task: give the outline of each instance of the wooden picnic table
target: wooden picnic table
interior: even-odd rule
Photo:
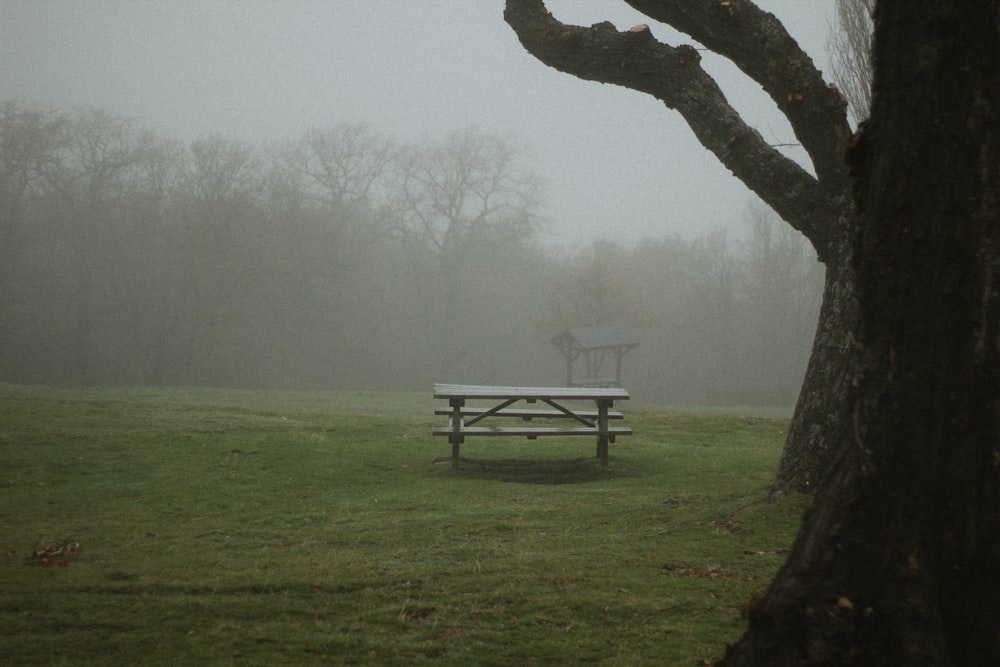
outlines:
[[[466,436],[523,436],[532,439],[542,436],[597,436],[597,456],[606,467],[608,460],[608,445],[618,435],[632,435],[632,428],[608,425],[610,421],[624,418],[622,412],[612,410],[615,401],[630,399],[628,392],[621,388],[569,387],[531,387],[434,384],[434,398],[448,400],[448,407],[436,407],[435,414],[449,416],[449,426],[433,427],[434,435],[447,436],[452,446],[452,465],[459,468],[459,449]],[[534,425],[508,426],[482,425],[482,421],[505,417],[519,418],[523,421],[565,419],[575,422],[573,426]],[[580,409],[567,401],[593,402],[595,409]],[[475,401],[486,405],[468,406],[467,401]],[[511,407],[521,401],[528,407]],[[535,407],[539,402],[545,404],[547,408]]]

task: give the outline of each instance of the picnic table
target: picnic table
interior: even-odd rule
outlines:
[[[459,468],[459,448],[467,436],[522,436],[532,439],[542,436],[591,436],[597,438],[597,457],[607,467],[609,442],[614,442],[615,436],[632,434],[632,428],[610,425],[609,421],[623,419],[623,413],[613,410],[614,402],[629,399],[628,391],[621,388],[567,387],[531,387],[434,384],[434,399],[447,399],[448,406],[435,408],[435,415],[446,415],[450,418],[447,426],[434,427],[433,434],[448,437],[452,447],[452,466]],[[517,418],[523,422],[518,426],[496,425],[496,418]],[[594,409],[581,409],[568,401],[593,403]],[[552,425],[552,420],[568,419],[573,425]],[[537,419],[546,421],[544,425],[527,424]],[[470,401],[476,401],[476,406],[466,405]],[[548,407],[537,407],[538,402]],[[483,424],[488,419],[492,424]],[[525,405],[515,407],[519,402]]]

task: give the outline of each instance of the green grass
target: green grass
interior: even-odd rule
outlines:
[[[609,470],[593,460],[594,444],[583,438],[525,440],[471,439],[462,447],[463,469],[451,470],[448,441],[431,436],[433,401],[428,394],[271,393],[181,389],[63,390],[5,385],[0,393],[0,605],[0,665],[355,664],[543,665],[547,664],[690,665],[717,658],[744,630],[739,607],[772,577],[796,531],[804,499],[762,503],[782,445],[786,420],[627,409],[625,422],[636,432],[612,445]],[[29,556],[52,538],[77,541],[83,550],[43,566]]]

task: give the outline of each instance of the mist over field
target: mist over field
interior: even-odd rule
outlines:
[[[550,340],[567,328],[612,326],[633,328],[641,344],[625,356],[623,384],[645,402],[791,404],[806,362],[821,286],[821,269],[804,240],[763,208],[747,207],[739,236],[719,228],[693,240],[671,235],[627,245],[604,239],[570,250],[544,243],[546,187],[517,140],[472,127],[406,144],[358,123],[311,129],[285,145],[257,146],[212,134],[185,145],[107,110],[45,111],[7,103],[2,110],[4,196],[0,360],[4,382],[67,385],[188,385],[262,388],[427,390],[433,382],[558,385],[565,381],[565,361]],[[599,375],[614,375],[614,358],[593,359]]]
[[[291,2],[134,3],[117,0],[9,0],[0,5],[0,285],[0,382],[66,385],[186,385],[266,388],[427,390],[435,382],[554,385],[566,380],[565,360],[550,340],[568,328],[617,326],[633,330],[641,342],[623,358],[623,383],[636,399],[654,402],[792,404],[801,383],[818,309],[823,271],[805,240],[755,201],[746,188],[699,145],[678,115],[636,93],[581,81],[544,67],[525,52],[496,5],[440,0],[419,5]],[[783,117],[758,88],[705,53],[705,60],[750,123],[788,155],[809,166]],[[789,0],[764,1],[820,57],[830,12]],[[608,19],[624,30],[643,18],[622,3],[551,1],[553,12],[580,25]],[[589,375],[614,376],[614,355],[595,353]]]

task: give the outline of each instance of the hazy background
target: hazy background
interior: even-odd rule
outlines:
[[[166,384],[317,389],[427,389],[435,381],[508,384],[559,384],[565,364],[549,339],[567,327],[623,325],[637,330],[642,344],[625,358],[625,384],[639,400],[674,404],[745,403],[792,405],[807,360],[822,284],[822,269],[801,236],[779,221],[695,141],[679,116],[638,93],[578,80],[545,67],[526,54],[503,19],[500,0],[359,1],[0,0],[0,101],[3,105],[3,195],[0,229],[0,380],[50,384]],[[454,194],[425,186],[455,171],[472,154],[479,165],[500,164],[509,185],[503,212],[474,225],[476,196],[450,218],[437,205]],[[777,144],[793,141],[781,114],[731,67],[705,51],[703,62],[750,124]],[[823,68],[832,1],[759,0],[777,15]],[[615,0],[560,0],[547,3],[561,20],[587,25],[608,19],[624,30],[646,20]],[[323,154],[361,169],[338,184],[313,178]],[[653,34],[674,44],[691,42],[654,25]]]
[[[280,0],[0,0],[0,99],[64,109],[87,104],[135,118],[172,137],[189,140],[212,131],[249,142],[290,139],[311,127],[364,119],[378,131],[409,139],[475,124],[490,132],[518,134],[531,149],[534,166],[549,180],[552,233],[563,245],[602,236],[626,242],[676,232],[692,237],[716,225],[732,225],[753,195],[694,140],[680,116],[652,99],[622,88],[581,81],[542,65],[526,53],[502,18],[502,0]],[[765,138],[781,144],[795,141],[770,100],[726,62],[705,52],[703,66],[718,76],[730,101]],[[758,4],[780,18],[821,69],[825,69],[827,36],[834,6],[830,0],[759,0]],[[561,20],[584,26],[610,19],[620,30],[649,21],[617,0],[552,0],[547,6]],[[692,42],[654,23],[653,34],[674,44]]]

